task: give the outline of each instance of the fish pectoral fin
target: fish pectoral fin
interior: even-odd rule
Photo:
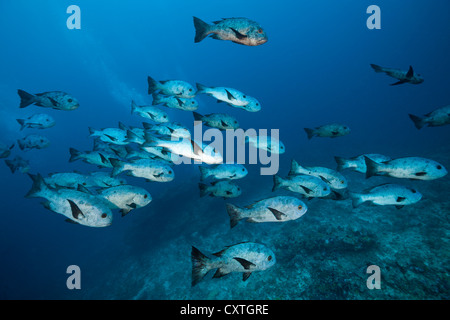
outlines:
[[[72,224],[79,224],[79,223],[68,218],[64,220],[66,221],[65,222]]]
[[[104,154],[99,153],[100,159],[101,157],[101,162],[104,164],[108,164],[110,163],[108,159],[107,160],[105,156],[102,155]]]
[[[220,268],[218,268],[215,273],[213,277],[214,278],[220,278],[229,274],[231,272],[227,271],[226,271]]]
[[[183,106],[183,102],[180,98],[176,97],[175,98],[177,101],[179,106],[182,107]]]
[[[408,71],[406,75],[406,78],[410,79],[413,78],[414,74],[414,71],[412,66],[410,66]]]
[[[405,206],[401,205],[397,205],[395,206],[398,210],[403,208]]]
[[[245,281],[249,278],[252,273],[251,272],[247,272],[243,274],[243,281]]]
[[[268,208],[274,215],[277,220],[283,220],[283,217],[287,217],[285,216],[287,215],[273,208],[268,207]]]
[[[395,83],[391,84],[391,86],[399,85],[407,82],[408,81],[401,80]]]
[[[136,209],[137,207],[136,203],[130,203],[132,204],[127,204],[127,206],[133,209]]]
[[[109,139],[113,141],[117,141],[117,138],[114,137],[106,134],[104,135],[109,138]]]
[[[191,144],[193,149],[193,153],[196,155],[201,156],[203,152],[202,153],[202,149],[195,141],[191,140]]]
[[[227,94],[227,98],[230,100],[236,100],[236,99],[229,91],[225,89],[225,90]]]
[[[416,175],[414,176],[420,176],[418,177],[423,176],[427,175],[427,173],[425,172],[418,172],[414,174]]]
[[[78,220],[85,217],[85,216],[78,206],[71,200],[69,199],[66,200],[69,202],[71,208],[72,214],[73,217]]]
[[[398,202],[402,202],[407,199],[404,197],[399,197],[401,196],[397,197],[396,201]]]
[[[241,33],[235,29],[230,27],[231,30],[233,31],[237,38],[241,40],[244,39],[248,38],[248,36]]]
[[[328,184],[330,184],[330,181],[324,177],[320,175],[319,174],[319,178],[323,181]]]
[[[162,172],[158,174],[156,174],[152,175],[156,178],[162,177],[161,176],[165,173]]]
[[[48,98],[54,107],[57,107],[58,106],[58,102],[52,98],[48,97]]]
[[[307,194],[313,193],[312,192],[312,190],[304,186],[300,185],[300,186],[306,193]]]
[[[240,263],[244,268],[245,270],[249,270],[252,267],[256,267],[256,265],[249,261],[245,259],[237,257],[232,258],[234,259]]]

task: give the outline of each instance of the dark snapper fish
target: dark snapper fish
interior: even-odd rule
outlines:
[[[245,242],[225,247],[226,248],[214,254],[211,258],[207,257],[196,248],[192,247],[191,257],[192,265],[192,286],[194,286],[203,279],[208,272],[213,269],[217,269],[213,278],[219,278],[233,272],[238,272],[243,273],[243,282],[248,279],[252,272],[266,270],[275,265],[276,261],[273,251],[261,244],[249,242]]]
[[[403,84],[404,83],[419,84],[423,83],[424,79],[422,78],[420,74],[415,73],[411,65],[408,70],[408,71],[397,69],[390,68],[386,68],[373,64],[371,64],[371,66],[377,74],[378,73],[384,73],[391,77],[395,78],[395,79],[399,80],[398,82],[391,84],[392,86],[397,85]]]
[[[414,122],[415,127],[419,130],[425,126],[434,127],[446,125],[450,124],[450,105],[443,107],[439,108],[421,117],[409,114],[410,119]]]
[[[266,43],[268,39],[266,34],[262,27],[256,22],[245,18],[228,18],[216,21],[211,25],[194,16],[194,25],[196,30],[195,43],[197,43],[201,41],[209,35],[214,39],[221,40],[229,40],[235,43],[250,46],[257,46]]]
[[[60,110],[69,111],[77,109],[79,106],[79,102],[75,98],[68,94],[64,92],[58,91],[41,93],[33,95],[26,92],[22,90],[18,90],[18,93],[21,99],[20,108],[24,108],[28,106],[33,104],[40,107],[49,108]]]

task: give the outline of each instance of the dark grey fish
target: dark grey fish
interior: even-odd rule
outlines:
[[[59,91],[41,93],[33,95],[24,91],[19,89],[18,93],[21,99],[20,108],[24,108],[28,106],[33,104],[40,107],[49,108],[60,110],[69,111],[77,109],[79,106],[79,102],[73,97],[67,93]]]

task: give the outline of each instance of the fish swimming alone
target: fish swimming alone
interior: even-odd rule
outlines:
[[[445,167],[441,164],[433,160],[419,157],[407,157],[394,159],[383,163],[378,163],[365,156],[366,167],[367,165],[366,178],[374,176],[387,176],[397,178],[401,178],[417,180],[432,180],[444,177],[448,173]]]
[[[305,214],[308,209],[304,202],[294,197],[286,196],[279,196],[261,200],[243,208],[241,208],[229,203],[226,206],[228,214],[230,218],[230,227],[232,228],[236,226],[240,220],[246,219],[246,222],[254,223],[273,222],[284,222],[298,219]]]
[[[266,270],[275,265],[276,259],[273,251],[264,245],[251,242],[243,242],[231,246],[227,246],[222,250],[213,254],[213,257],[209,258],[202,253],[197,248],[192,247],[191,257],[192,267],[192,280],[191,285],[194,286],[202,280],[210,270],[217,269],[213,278],[220,278],[234,272],[243,273],[243,281],[246,281],[254,271],[261,271]]]
[[[378,163],[382,163],[391,160],[391,158],[387,156],[379,154],[364,154],[348,159],[336,156],[335,160],[337,163],[337,171],[341,171],[347,169],[349,169],[353,171],[362,173],[366,173],[367,168],[366,166],[365,157],[367,157],[374,161]]]
[[[366,202],[376,205],[381,206],[389,205],[393,205],[400,209],[404,206],[414,204],[421,200],[422,196],[417,190],[400,185],[394,184],[384,184],[370,189],[364,193],[349,193],[352,200],[352,204],[354,208],[355,208]]]
[[[213,22],[213,26],[196,17],[193,17],[196,34],[195,35],[195,44],[201,41],[209,35],[214,39],[219,40],[228,40],[238,44],[249,46],[257,46],[266,43],[268,40],[266,33],[260,25],[256,22],[246,18],[228,18]]]
[[[238,120],[234,117],[227,114],[220,113],[216,113],[203,115],[193,111],[194,121],[200,121],[207,126],[218,129],[222,130],[233,129],[239,129],[239,124]]]
[[[410,119],[414,122],[415,127],[419,130],[425,126],[433,127],[442,126],[450,124],[450,105],[448,105],[437,109],[421,117],[409,114]]]
[[[315,176],[321,179],[329,185],[332,189],[336,189],[338,190],[347,188],[347,179],[340,173],[334,170],[328,168],[322,167],[302,167],[293,159],[291,163],[291,169],[288,175],[294,175],[301,174]]]
[[[20,108],[24,108],[28,106],[33,104],[40,107],[56,109],[56,110],[71,111],[77,109],[80,105],[78,101],[74,97],[67,93],[61,91],[57,91],[41,93],[33,95],[26,92],[22,90],[18,90],[18,93],[21,99]]]
[[[309,128],[304,128],[305,131],[309,140],[313,138],[314,137],[322,137],[335,138],[347,135],[350,133],[350,128],[347,126],[342,124],[332,123],[334,124],[329,124],[317,127],[313,129]]]
[[[157,81],[152,78],[148,75],[148,94],[151,95],[156,92],[166,95],[171,96],[176,96],[182,98],[194,98],[196,94],[195,88],[190,84],[184,81],[180,80],[175,80]]]
[[[396,79],[400,81],[391,84],[391,86],[398,85],[406,83],[415,84],[420,84],[424,82],[424,81],[423,77],[419,74],[415,73],[412,66],[409,67],[408,71],[400,70],[401,69],[385,68],[371,63],[371,67],[375,70],[376,73],[384,73],[391,77],[395,78]]]
[[[43,149],[49,147],[50,143],[49,139],[43,136],[39,135],[32,134],[18,140],[17,141],[20,149],[23,150],[28,151],[32,149]]]
[[[212,177],[218,180],[227,179],[231,180],[240,179],[244,178],[248,173],[247,169],[243,165],[239,164],[228,164],[224,164],[214,165],[202,166],[198,166],[201,173],[200,179],[203,180],[207,179],[208,177]]]
[[[225,199],[228,198],[234,198],[240,196],[242,193],[240,187],[233,183],[228,180],[217,181],[211,182],[211,186],[204,183],[199,183],[200,196],[203,197],[208,195],[212,197],[220,197]]]
[[[65,216],[72,222],[82,225],[92,227],[104,227],[112,225],[112,213],[106,200],[96,196],[75,190],[63,188],[58,188],[52,189],[47,185],[41,175],[34,175],[28,174],[33,181],[33,186],[26,196],[28,198],[33,198],[37,197],[47,199],[43,204],[45,208]]]
[[[17,119],[17,121],[20,125],[21,126],[20,130],[23,130],[24,128],[43,129],[51,128],[51,127],[55,126],[56,122],[52,117],[46,114],[35,114],[25,119]]]

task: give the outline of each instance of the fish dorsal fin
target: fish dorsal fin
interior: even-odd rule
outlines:
[[[256,265],[249,261],[242,258],[236,257],[232,258],[234,259],[240,263],[244,268],[245,270],[249,270],[252,267],[256,267]]]
[[[214,278],[220,278],[229,274],[231,272],[224,271],[223,269],[219,268],[218,268],[215,273],[213,277]]]
[[[228,247],[226,247],[226,248],[218,252],[213,254],[214,256],[219,257],[220,257],[224,254]]]
[[[413,77],[414,73],[413,67],[411,66],[410,66],[408,71],[406,75],[406,78],[411,79]]]
[[[235,29],[230,27],[231,30],[233,31],[237,38],[241,40],[244,39],[248,38],[248,36],[241,33]]]
[[[72,214],[73,217],[78,220],[85,217],[85,216],[78,206],[71,200],[69,199],[66,200],[69,202],[71,208]]]
[[[230,100],[236,100],[236,99],[226,88],[225,90],[227,94],[227,98]]]
[[[268,208],[274,215],[277,220],[283,220],[283,217],[287,217],[285,216],[287,215],[273,208],[269,207]]]
[[[104,164],[109,164],[109,160],[107,159],[106,158],[102,153],[99,153],[100,159],[101,157],[101,162]],[[114,152],[116,151],[114,150],[113,150]]]

